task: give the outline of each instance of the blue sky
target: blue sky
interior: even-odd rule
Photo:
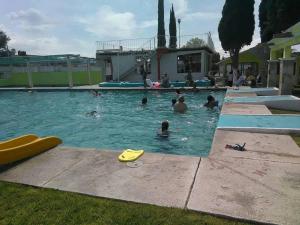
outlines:
[[[18,50],[24,50],[31,54],[61,54],[68,53],[79,54],[86,56],[95,57],[96,46],[95,41],[135,38],[142,38],[155,36],[157,31],[157,0],[50,0],[0,0],[1,6],[0,11],[1,15],[0,25],[0,29],[5,31],[11,39],[9,43],[9,48],[15,48]],[[173,3],[176,16],[182,18],[181,29],[181,35],[208,33],[210,30],[217,50],[224,54],[221,47],[218,37],[218,25],[225,0],[165,0],[165,22],[166,34],[168,34],[169,12],[172,3]],[[259,31],[257,25],[258,21],[256,20],[256,28],[251,47],[259,42]],[[255,9],[256,19],[258,7],[260,0],[256,0]]]

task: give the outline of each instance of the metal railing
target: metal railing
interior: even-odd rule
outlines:
[[[97,48],[97,52],[115,52],[130,51],[155,50],[157,47],[157,37],[152,37],[150,38],[127,39],[121,40],[101,41],[97,41],[96,44]],[[214,50],[214,48],[210,33],[203,33],[205,34],[201,34],[185,35],[177,36],[177,49],[187,47],[187,43],[192,39],[193,39],[197,38],[201,40],[202,46],[206,46],[210,48],[212,50]],[[170,37],[169,35],[165,35],[166,41],[166,47],[169,47],[169,43]],[[198,47],[200,46],[196,46],[194,47]]]

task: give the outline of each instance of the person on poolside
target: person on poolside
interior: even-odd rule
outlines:
[[[164,88],[169,88],[170,86],[169,78],[167,73],[165,73],[162,79],[161,85],[160,86]]]
[[[163,121],[161,125],[161,130],[159,130],[158,135],[158,136],[163,137],[168,137],[170,132],[169,132],[168,128],[169,130],[169,122],[167,121]]]
[[[185,113],[188,108],[186,104],[183,102],[185,101],[184,96],[180,96],[178,99],[178,101],[174,106],[173,108],[175,112],[184,113]]]
[[[192,70],[189,70],[187,75],[186,78],[186,84],[191,87],[192,87],[194,83],[193,78],[191,71]]]
[[[142,104],[143,106],[147,105],[147,97],[143,97],[142,102]]]
[[[205,107],[212,109],[215,107],[218,107],[218,101],[216,101],[214,97],[211,95],[210,94],[207,98],[207,103],[204,104]]]

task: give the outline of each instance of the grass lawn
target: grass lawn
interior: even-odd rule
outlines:
[[[282,110],[269,108],[269,109],[272,113],[273,114],[300,114],[300,112],[296,111],[294,111]],[[291,135],[291,136],[300,148],[300,136],[298,135]]]
[[[4,182],[0,182],[0,225],[24,225],[28,224],[33,225],[37,224],[50,225],[68,225],[66,224],[78,225],[82,224],[86,225],[90,224],[101,225],[126,225],[124,224],[133,225],[160,225],[194,225],[198,224],[209,225],[230,225],[234,224],[239,225],[251,223],[240,222],[211,216],[180,209],[162,207],[118,201],[92,197],[79,194],[53,190],[49,189],[44,189]]]

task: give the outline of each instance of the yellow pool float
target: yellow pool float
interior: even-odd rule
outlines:
[[[119,161],[124,162],[129,162],[134,161],[136,160],[144,154],[144,150],[137,150],[127,149],[123,151],[119,156],[119,158],[118,156]]]
[[[50,149],[62,143],[62,140],[56,137],[51,136],[49,137],[45,137],[41,138],[35,135],[31,134],[29,134],[5,141],[1,142],[0,145],[0,164],[6,164],[34,156],[45,151]]]

